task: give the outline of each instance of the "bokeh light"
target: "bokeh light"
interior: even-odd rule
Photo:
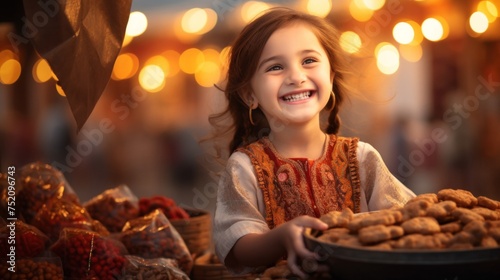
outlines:
[[[340,38],[340,42],[339,42],[341,47],[345,52],[353,54],[359,52],[360,48],[361,48],[362,44],[360,36],[356,33],[352,31],[346,31],[341,34]]]
[[[396,41],[401,44],[409,44],[414,41],[415,36],[415,32],[412,26],[407,22],[399,22],[394,26],[393,31],[393,36]]]
[[[115,62],[112,73],[112,79],[117,80],[121,80],[128,79],[132,77],[137,73],[139,66],[139,61],[136,55],[132,53],[123,53],[118,56]]]
[[[188,74],[194,74],[205,60],[204,56],[201,50],[195,48],[191,48],[186,50],[180,55],[179,59],[179,63],[180,69],[184,72]]]
[[[178,74],[180,70],[179,61],[180,54],[176,51],[172,50],[168,50],[162,53],[162,54],[167,60],[169,64],[169,70],[167,74],[167,77],[172,77]]]
[[[207,24],[208,18],[207,12],[203,9],[199,8],[194,8],[187,11],[184,14],[181,21],[181,26],[183,31],[187,33],[195,33],[195,34],[202,30],[205,26]]]
[[[198,84],[203,87],[211,87],[215,85],[220,79],[220,68],[218,64],[212,61],[206,61],[199,67],[198,71],[196,71],[195,75],[195,79]]]
[[[271,6],[266,3],[258,1],[248,1],[243,4],[241,8],[241,15],[244,22],[247,23],[251,21],[258,15],[264,11],[270,8],[270,7]]]
[[[53,75],[52,71],[48,63],[45,59],[41,58],[42,59],[37,60],[33,66],[32,73],[33,78],[36,82],[41,83],[47,82]]]
[[[498,10],[496,6],[493,2],[489,1],[482,1],[480,2],[479,2],[477,7],[477,11],[481,12],[486,15],[487,18],[489,23],[491,23],[495,21],[498,16]]]
[[[139,74],[139,83],[143,89],[147,91],[152,93],[157,92],[163,89],[165,85],[165,74],[160,66],[156,65],[145,65],[141,70]]]
[[[144,33],[147,28],[148,24],[147,18],[142,12],[138,11],[133,11],[135,12],[131,12],[129,18],[126,29],[126,35],[133,37],[139,36],[140,35]]]
[[[384,6],[386,1],[384,0],[362,0],[363,3],[365,7],[371,10],[378,10]]]
[[[444,29],[442,24],[438,19],[434,18],[427,18],[422,24],[421,28],[422,30],[423,36],[430,41],[438,41],[442,39],[444,35]]]
[[[484,13],[477,11],[479,12],[475,12],[470,16],[469,20],[469,24],[472,30],[477,33],[483,33],[487,30],[489,26],[489,22],[487,17]]]
[[[352,17],[358,21],[363,22],[370,20],[373,14],[373,10],[367,8],[364,4],[362,0],[354,0],[350,2],[349,7],[349,11]]]
[[[61,86],[57,83],[55,84],[57,85],[55,85],[57,93],[61,96],[66,97],[66,94]]]
[[[389,43],[384,42],[379,44],[376,48],[376,54],[377,66],[380,72],[384,74],[389,75],[394,74],[398,70],[399,66],[399,53],[396,47]]]
[[[12,58],[3,62],[0,66],[0,83],[7,85],[8,85],[12,84],[16,82],[20,76],[21,72],[21,65],[19,61],[16,59]]]
[[[332,5],[331,0],[308,0],[307,5],[307,10],[309,14],[324,18],[325,17],[329,14],[332,8]]]
[[[406,45],[400,45],[398,49],[401,56],[401,57],[410,62],[416,62],[420,61],[423,55],[423,50],[421,45],[415,45],[410,44]]]

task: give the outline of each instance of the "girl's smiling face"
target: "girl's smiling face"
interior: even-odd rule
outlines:
[[[305,23],[294,23],[277,30],[270,36],[261,54],[256,71],[251,80],[252,96],[254,100],[254,109],[258,103],[269,122],[276,122],[299,125],[315,121],[319,122],[319,113],[326,105],[331,95],[333,76],[327,54],[314,33]]]

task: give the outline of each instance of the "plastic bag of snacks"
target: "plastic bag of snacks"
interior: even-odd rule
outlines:
[[[101,194],[84,203],[84,206],[92,217],[100,222],[111,232],[120,232],[127,221],[139,217],[138,199],[126,185],[121,185],[115,188],[107,190]]]
[[[41,257],[43,258],[21,259],[16,260],[15,270],[13,272],[10,266],[6,263],[0,263],[0,271],[1,279],[9,280],[20,279],[33,279],[56,280],[63,280],[63,272],[60,258],[56,257]]]
[[[155,196],[148,198],[140,198],[139,203],[140,215],[143,216],[148,214],[157,209],[161,210],[169,220],[188,219],[190,218],[189,214],[182,208],[177,205],[173,199],[163,196]]]
[[[68,227],[78,228],[87,230],[94,231],[104,236],[109,235],[108,230],[101,224],[97,221],[92,219],[83,206],[74,203],[70,201],[61,200],[56,198],[51,198],[48,202],[44,204],[33,219],[32,224],[38,228],[43,232],[54,242],[59,238],[59,234],[62,229]]]
[[[127,222],[124,227],[120,235],[120,239],[128,250],[130,254],[139,256],[145,258],[171,258],[177,260],[181,269],[189,276],[193,263],[192,257],[183,239],[165,216],[160,210],[156,210],[147,215]]]
[[[187,280],[191,279],[178,267],[178,262],[173,259],[162,258],[150,259],[145,259],[137,256],[131,255],[126,255],[126,263],[124,267],[123,272],[122,279],[125,280],[148,279],[158,279],[181,280]]]
[[[125,256],[127,252],[123,245],[118,241],[108,237],[104,237],[97,233],[85,230],[72,228],[66,228],[61,231],[60,236],[57,242],[51,246],[51,250],[60,257],[62,261],[65,279],[97,279],[101,280],[116,279],[120,277],[125,261]]]
[[[35,162],[24,166],[16,173],[18,176],[16,180],[17,186],[17,193],[16,197],[18,201],[16,209],[20,209],[18,210],[26,222],[31,224],[32,220],[38,211],[49,199],[53,197],[64,200],[71,201],[77,204],[80,204],[78,197],[70,186],[61,172],[55,168],[48,164],[44,164],[39,162]]]
[[[16,259],[29,258],[33,258],[41,255],[47,249],[49,238],[35,227],[27,224],[19,220],[15,221],[8,221],[8,224],[0,218],[0,252],[2,252],[0,260],[7,258],[8,261],[8,255],[12,245],[15,249],[14,253]],[[15,236],[12,241],[13,232]]]

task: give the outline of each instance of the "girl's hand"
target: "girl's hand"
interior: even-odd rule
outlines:
[[[287,262],[290,269],[293,273],[304,279],[308,277],[307,276],[298,263],[299,259],[319,259],[319,256],[315,253],[308,250],[305,246],[302,235],[305,227],[320,230],[326,230],[329,226],[315,217],[305,216],[300,216],[281,225],[276,228],[276,231],[280,231],[278,235],[282,237],[282,243],[287,252]]]

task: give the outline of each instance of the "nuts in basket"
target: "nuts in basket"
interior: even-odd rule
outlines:
[[[325,230],[317,239],[321,241],[342,245],[382,250],[415,249],[461,249],[498,247],[500,243],[500,202],[483,196],[476,197],[469,191],[458,189],[442,189],[435,194],[429,193],[419,195],[407,202],[403,207],[396,209],[390,209],[367,213],[352,215],[349,209],[345,209],[341,212],[331,212],[323,215],[320,219],[329,225],[329,229]]]

